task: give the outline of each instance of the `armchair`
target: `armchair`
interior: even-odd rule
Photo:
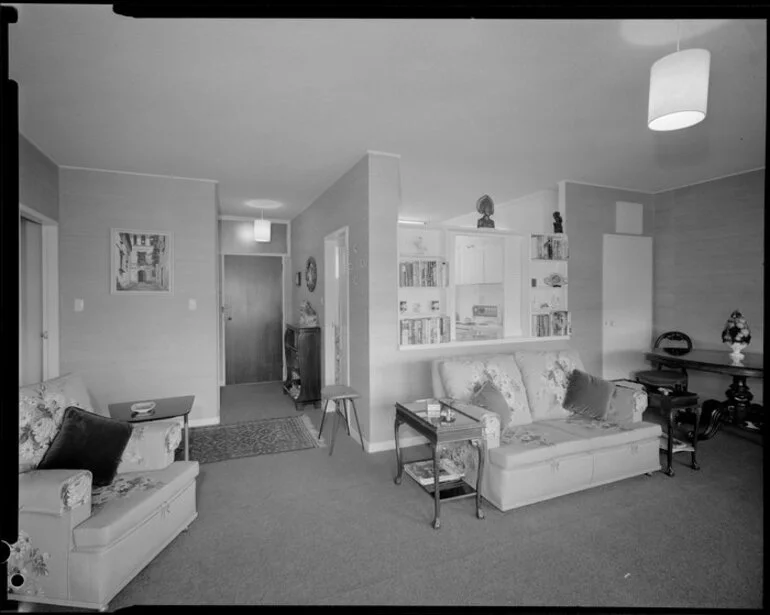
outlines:
[[[195,488],[199,467],[196,461],[174,461],[175,452],[181,440],[181,425],[174,420],[135,425],[112,483],[103,487],[93,488],[91,471],[79,469],[35,469],[58,431],[64,407],[74,405],[102,415],[93,405],[79,375],[69,375],[20,389],[19,541],[13,545],[9,566],[8,593],[11,600],[105,610],[110,600],[169,543],[196,518]]]

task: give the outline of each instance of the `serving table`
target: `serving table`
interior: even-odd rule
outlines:
[[[740,360],[733,359],[729,352],[716,350],[693,350],[683,355],[671,355],[663,349],[655,349],[645,353],[646,360],[654,365],[664,366],[681,369],[693,369],[698,371],[724,374],[732,377],[732,383],[725,393],[726,400],[709,399],[703,402],[701,419],[702,433],[698,434],[698,439],[705,440],[714,436],[723,424],[733,425],[754,433],[763,431],[763,406],[751,403],[753,396],[746,382],[747,377],[763,378],[763,355],[748,353]],[[691,431],[690,438],[695,434]]]
[[[425,402],[396,403],[395,430],[395,447],[397,466],[397,472],[393,482],[401,484],[404,466],[399,439],[399,427],[405,423],[427,439],[432,451],[434,484],[427,486],[419,485],[434,498],[434,516],[433,525],[434,529],[440,529],[440,505],[442,500],[465,498],[476,495],[476,518],[483,519],[485,514],[481,506],[481,489],[486,451],[486,443],[483,433],[483,426],[480,420],[462,411],[459,406],[452,405],[450,400],[441,400],[442,407],[449,406],[454,417],[453,422],[447,422],[440,417],[429,417],[427,411]],[[439,481],[440,473],[440,444],[467,440],[478,450],[478,471],[475,489],[461,479],[443,482]]]

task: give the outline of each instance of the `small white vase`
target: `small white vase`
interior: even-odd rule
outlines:
[[[737,342],[733,342],[728,344],[732,351],[730,354],[731,357],[735,359],[741,359],[746,356],[741,351],[748,345],[745,343]]]

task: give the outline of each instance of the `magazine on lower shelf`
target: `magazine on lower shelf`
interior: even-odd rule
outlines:
[[[404,469],[407,473],[419,483],[424,486],[434,485],[433,460],[424,460],[405,464]],[[441,483],[458,480],[464,477],[464,473],[451,461],[447,459],[442,459],[439,463],[439,482]]]

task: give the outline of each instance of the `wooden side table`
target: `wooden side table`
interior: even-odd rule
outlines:
[[[660,395],[660,409],[663,417],[666,421],[668,434],[661,437],[661,449],[666,451],[667,457],[667,467],[662,470],[667,476],[674,476],[674,471],[672,466],[673,454],[681,452],[691,452],[691,469],[700,470],[696,457],[697,453],[698,432],[701,413],[701,408],[698,404],[698,395],[693,393],[675,393],[670,395]],[[684,410],[694,413],[694,429],[692,433],[692,443],[686,443],[674,437],[674,428],[677,423],[677,415]]]
[[[484,520],[485,514],[481,505],[481,489],[486,451],[486,443],[483,433],[482,422],[454,407],[452,412],[456,419],[452,422],[445,422],[439,418],[428,418],[425,403],[413,402],[411,403],[397,403],[394,427],[397,470],[394,480],[395,484],[401,484],[404,465],[399,440],[399,427],[405,423],[427,438],[433,452],[432,456],[434,483],[427,486],[419,485],[434,498],[434,516],[433,525],[434,529],[440,529],[440,501],[476,496],[476,517]],[[478,471],[475,489],[460,479],[452,481],[439,482],[439,448],[441,444],[469,440],[478,452]],[[449,404],[442,402],[442,407]]]
[[[112,417],[132,423],[146,422],[181,417],[184,421],[184,460],[189,461],[189,425],[188,416],[192,408],[195,397],[191,395],[187,396],[163,398],[116,403],[108,405],[109,412]],[[142,413],[134,412],[131,407],[135,404],[144,402],[154,402],[155,406],[150,412]]]

